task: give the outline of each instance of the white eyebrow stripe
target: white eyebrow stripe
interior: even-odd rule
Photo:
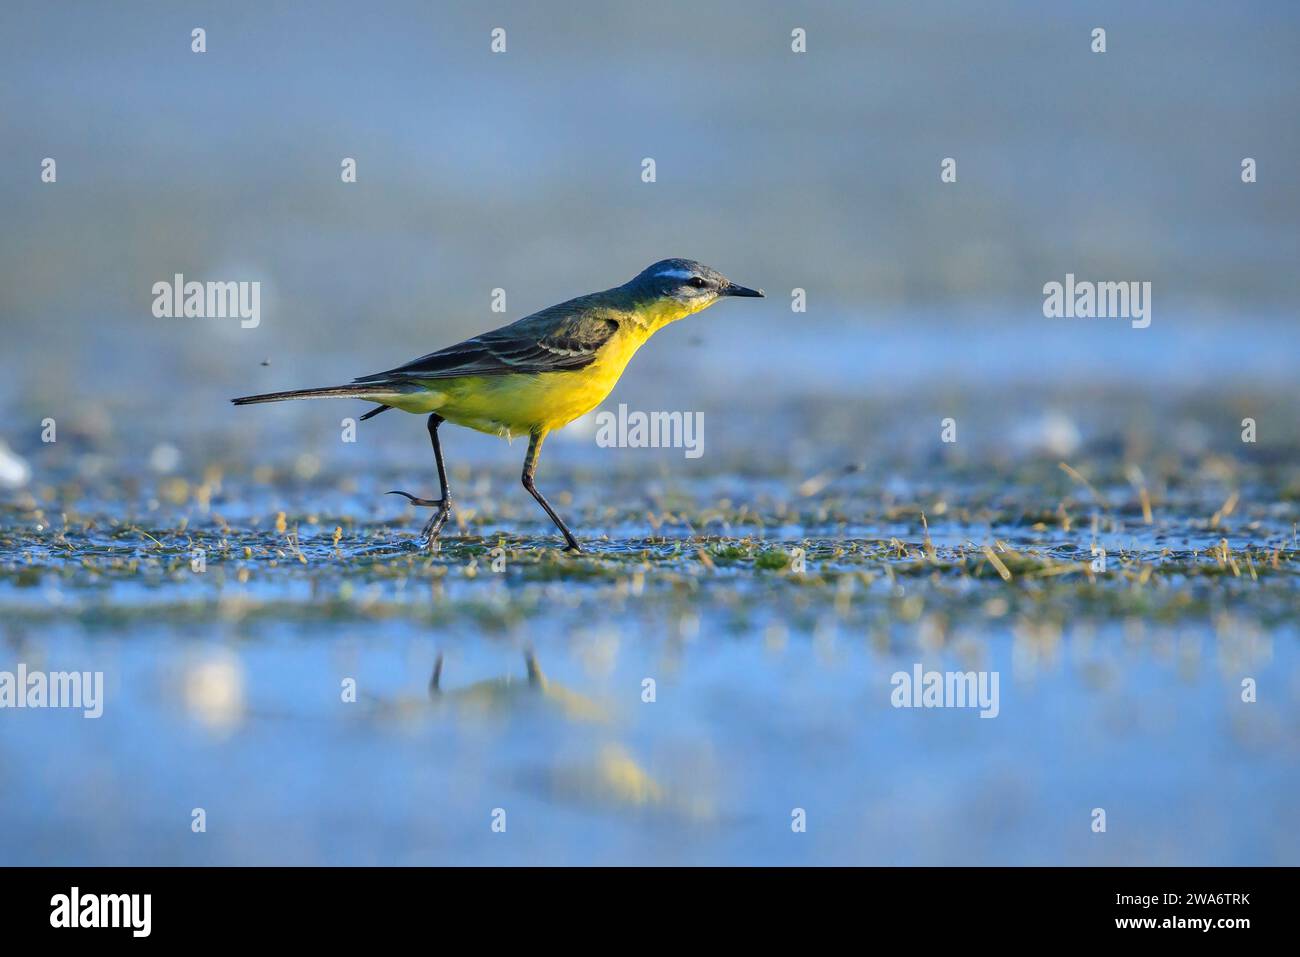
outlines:
[[[668,268],[654,274],[659,277],[667,277],[685,279],[693,277],[695,274],[689,271],[675,268]]]

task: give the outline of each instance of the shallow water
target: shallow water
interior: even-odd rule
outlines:
[[[230,465],[189,447],[172,474],[96,459],[92,441],[54,453],[30,488],[10,494],[0,533],[4,667],[104,672],[104,716],[49,710],[10,710],[0,724],[0,810],[23,828],[0,831],[0,854],[10,862],[625,863],[1295,863],[1299,709],[1297,498],[1289,436],[1257,451],[1180,427],[1200,414],[1193,404],[1147,396],[1147,426],[1105,427],[1114,395],[1053,423],[969,396],[964,414],[994,434],[1022,434],[1019,452],[907,442],[910,400],[874,403],[888,453],[851,463],[834,407],[810,397],[793,413],[753,410],[786,446],[811,450],[773,461],[753,444],[688,463],[677,450],[599,449],[578,437],[549,446],[543,484],[588,547],[571,557],[513,480],[520,446],[481,445],[453,430],[447,447],[471,452],[451,468],[460,512],[434,554],[418,546],[424,513],[382,493],[393,486],[425,490],[429,470],[408,447],[422,432],[412,418],[395,422],[407,441],[363,466],[285,444],[262,465],[226,444]],[[997,711],[893,707],[891,676],[923,668],[998,673]],[[1079,432],[1068,472],[1059,465],[1063,420]],[[1107,809],[1107,833],[1091,832],[1093,808]],[[1242,678],[1255,679],[1259,701],[1242,702]],[[192,809],[206,811],[207,832],[191,832]],[[791,831],[794,809],[805,810],[807,832]]]

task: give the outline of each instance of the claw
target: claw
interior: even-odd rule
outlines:
[[[401,490],[392,490],[385,494],[395,494],[405,496],[413,505],[436,508],[437,511],[426,524],[422,532],[423,545],[431,549],[449,516],[452,505],[450,499],[429,500],[417,497]]]
[[[442,508],[446,503],[442,500],[429,500],[417,497],[403,491],[397,490],[391,490],[385,494],[396,494],[404,496],[413,504],[417,506],[433,507]]]
[[[422,533],[426,545],[431,545],[440,533],[450,514],[450,506],[439,510],[429,521],[426,525]]]

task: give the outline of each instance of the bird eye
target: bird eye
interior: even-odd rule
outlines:
[[[689,285],[698,288],[702,288],[706,286],[706,280],[700,277],[694,277],[689,280]]]

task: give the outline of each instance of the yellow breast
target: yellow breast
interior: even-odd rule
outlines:
[[[595,361],[581,370],[494,376],[475,376],[427,381],[428,393],[400,398],[390,403],[408,411],[435,412],[455,424],[494,434],[519,435],[560,428],[594,409],[610,394],[635,352],[660,328],[695,311],[675,303],[653,304],[622,321],[617,332],[600,348]]]
[[[601,349],[594,362],[580,370],[550,372],[527,375],[475,376],[429,382],[430,389],[439,395],[430,397],[429,409],[456,424],[493,434],[522,435],[535,430],[550,430],[559,428],[592,410],[610,394],[632,356],[648,337],[635,327],[620,330]]]

